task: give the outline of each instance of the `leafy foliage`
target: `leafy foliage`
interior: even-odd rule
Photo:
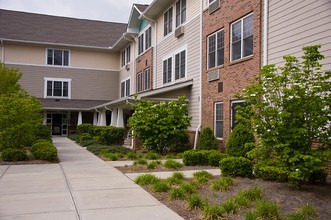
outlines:
[[[218,149],[218,143],[216,137],[214,135],[213,131],[208,127],[207,127],[203,129],[199,139],[198,145],[198,149],[201,150],[207,150]]]
[[[33,144],[31,151],[35,159],[46,160],[51,162],[56,160],[57,158],[57,148],[50,142],[44,141],[40,141]]]
[[[250,127],[248,127],[241,123],[239,123],[232,131],[226,144],[226,153],[232,156],[241,157],[239,156],[246,157],[246,153],[253,149],[248,144],[252,142],[254,147],[254,142],[255,142],[253,133]]]
[[[11,148],[18,148],[32,144],[35,138],[38,128],[42,121],[40,112],[42,111],[41,103],[31,96],[24,90],[21,87],[18,83],[18,81],[22,75],[18,70],[6,68],[3,64],[0,64],[0,149]]]
[[[187,139],[182,139],[186,129],[190,124],[191,119],[188,115],[188,105],[185,101],[185,97],[178,97],[178,101],[163,102],[157,103],[145,100],[140,100],[135,104],[131,104],[132,109],[136,112],[129,119],[128,123],[132,130],[134,130],[134,137],[141,140],[145,148],[163,153],[171,151],[175,148],[186,148],[187,143]]]
[[[253,165],[251,161],[243,157],[229,157],[222,159],[220,162],[220,167],[222,176],[234,176],[251,177],[253,169]]]
[[[242,113],[241,119],[250,118],[260,144],[250,154],[262,166],[270,166],[279,167],[286,170],[287,177],[291,184],[296,185],[311,180],[311,177],[314,172],[323,170],[327,164],[329,153],[324,153],[330,150],[331,142],[330,134],[331,108],[330,109],[331,97],[331,71],[322,71],[320,61],[325,57],[319,53],[320,46],[309,46],[303,48],[304,53],[301,63],[296,57],[290,56],[284,56],[285,63],[284,66],[278,68],[273,65],[268,65],[263,67],[259,75],[251,86],[247,87],[239,98],[245,100],[248,105],[248,111]]]
[[[6,148],[8,149],[4,149],[1,153],[1,157],[3,161],[9,161],[7,162],[16,161],[22,161],[27,160],[28,156],[27,155],[26,150],[20,149]]]

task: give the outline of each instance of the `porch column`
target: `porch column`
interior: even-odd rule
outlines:
[[[110,126],[112,126],[116,127],[117,124],[118,110],[119,109],[115,108],[112,110],[111,117],[111,122]]]
[[[93,124],[95,127],[98,123],[98,113],[96,112],[94,112],[93,119]]]
[[[81,125],[82,123],[82,112],[80,111],[79,110],[78,115],[77,125]]]
[[[123,112],[123,108],[118,108],[118,112],[117,123],[116,127],[119,127],[124,128]]]
[[[43,113],[43,125],[47,125],[47,113],[45,110]]]
[[[100,116],[99,126],[106,126],[106,110],[105,109],[101,111]]]

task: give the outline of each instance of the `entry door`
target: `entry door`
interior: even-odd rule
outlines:
[[[68,116],[67,114],[63,114],[62,117],[62,136],[67,136],[68,132]]]
[[[52,134],[55,135],[62,135],[62,114],[53,114],[52,117]]]

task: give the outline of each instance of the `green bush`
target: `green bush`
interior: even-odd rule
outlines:
[[[170,200],[183,199],[186,197],[186,194],[184,190],[180,188],[173,188],[175,189],[171,189],[169,192],[169,198]]]
[[[92,124],[84,123],[82,124],[81,124],[77,126],[77,130],[78,134],[88,133],[92,136],[94,136],[93,131],[94,126]]]
[[[134,160],[134,165],[140,164],[138,165],[147,165],[148,164],[147,160],[143,159],[139,159],[135,161]]]
[[[79,143],[80,137],[80,135],[78,134],[69,134],[67,137],[72,140],[78,143]]]
[[[96,136],[100,136],[99,140],[101,144],[110,145],[118,144],[122,144],[124,139],[124,128],[119,128],[111,126],[106,126],[101,129],[100,135],[94,135]]]
[[[139,176],[135,179],[135,183],[141,186],[146,185],[148,185],[155,184],[155,183],[160,181],[161,180],[154,175],[152,174],[143,174]]]
[[[288,171],[286,167],[271,166],[263,164],[257,164],[255,167],[255,175],[259,178],[263,179],[264,180],[268,180],[282,182],[286,182],[288,179]]]
[[[209,157],[208,159],[209,154],[205,152],[208,152],[206,151],[200,151],[194,150],[191,150],[184,152],[183,157],[183,163],[188,166],[204,165],[208,165],[209,163]]]
[[[222,159],[220,162],[221,175],[226,176],[234,176],[251,177],[253,170],[253,166],[251,161],[243,157],[229,157]]]
[[[97,144],[88,145],[86,149],[96,155],[98,155],[102,153],[118,153],[126,155],[132,153],[133,153],[131,149],[126,148],[122,146],[112,145],[114,146],[109,146]]]
[[[317,169],[313,171],[309,178],[309,182],[312,183],[319,183],[326,184],[327,176],[328,175],[325,169]]]
[[[37,128],[36,131],[36,139],[46,139],[51,140],[51,128],[49,126],[40,124]]]
[[[224,212],[223,208],[219,205],[204,205],[202,213],[203,219],[214,220],[222,219],[224,216]]]
[[[221,152],[214,150],[210,152],[208,157],[209,161],[209,165],[212,166],[218,167],[221,159],[222,157],[222,156]]]
[[[14,161],[22,161],[27,160],[28,156],[27,155],[26,150],[19,149],[7,148],[2,151],[1,156],[2,160],[5,161],[11,162]]]
[[[157,153],[153,152],[148,152],[145,156],[146,159],[152,160],[156,160],[161,158],[161,155]]]
[[[216,137],[214,135],[213,131],[208,127],[207,127],[203,129],[199,139],[198,145],[198,149],[202,150],[207,150],[218,149],[218,143]]]
[[[183,166],[180,162],[175,161],[171,159],[170,159],[166,161],[165,162],[163,165],[165,167],[171,169],[177,169]]]
[[[203,207],[204,203],[202,198],[197,194],[195,194],[191,195],[188,199],[188,203],[187,205],[188,209],[192,210],[195,209],[201,209]]]
[[[103,154],[102,155],[102,156],[113,161],[115,161],[122,157],[123,157],[123,155],[119,153],[105,153]]]
[[[31,151],[35,159],[46,160],[51,162],[56,160],[57,158],[57,150],[55,146],[51,143],[47,142],[36,142],[32,147]]]
[[[167,181],[161,181],[154,183],[152,186],[152,190],[155,192],[168,192],[170,190],[170,186],[169,186]]]
[[[216,191],[228,191],[230,188],[234,183],[234,181],[232,177],[222,177],[221,179],[217,180],[212,183],[211,188],[212,189]]]
[[[126,154],[126,158],[131,160],[135,160],[138,159],[139,155],[137,153],[133,152],[130,152]]]
[[[263,200],[258,200],[256,203],[256,209],[254,212],[257,217],[257,219],[276,219],[274,220],[280,219],[280,209],[279,205],[275,202],[273,201],[269,201],[262,199]]]
[[[80,135],[80,139],[79,142],[81,143],[85,141],[91,140],[94,138],[90,135],[92,134],[87,133],[83,133]]]
[[[252,145],[246,145],[246,147],[245,148],[245,144],[250,143],[254,143],[255,141],[254,136],[251,130],[246,126],[242,124],[238,124],[232,131],[226,144],[226,152],[231,156],[242,157],[246,157],[246,153],[251,150],[252,150]]]

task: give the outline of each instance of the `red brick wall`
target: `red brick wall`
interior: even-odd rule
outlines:
[[[225,0],[221,2],[221,8],[210,15],[207,9],[203,14],[203,58],[202,95],[202,127],[211,127],[214,131],[214,106],[215,102],[223,102],[224,124],[224,139],[219,141],[222,148],[226,142],[231,131],[231,100],[235,100],[234,95],[242,90],[245,86],[249,85],[249,81],[253,79],[256,76],[260,69],[261,63],[261,55],[260,51],[261,45],[261,0]],[[254,21],[253,56],[232,62],[230,62],[230,32],[232,23],[246,15],[253,12]],[[207,70],[207,37],[211,34],[223,28],[224,28],[224,42],[225,46],[224,53],[224,65],[222,66]],[[208,71],[214,70],[218,68],[220,71],[220,79],[212,82],[208,82],[207,75]],[[223,92],[218,93],[218,83],[223,81]]]
[[[146,51],[141,55],[137,57],[136,62],[136,68],[135,73],[136,75],[141,72],[142,72],[143,79],[142,88],[144,88],[144,74],[143,74],[145,69],[150,68],[151,77],[150,86],[151,84],[151,89],[153,89],[153,48],[150,48],[150,49]],[[137,80],[136,83],[136,90],[137,90]],[[137,75],[136,77],[135,76],[136,80],[138,79]],[[137,92],[137,91],[134,92],[138,93]]]

